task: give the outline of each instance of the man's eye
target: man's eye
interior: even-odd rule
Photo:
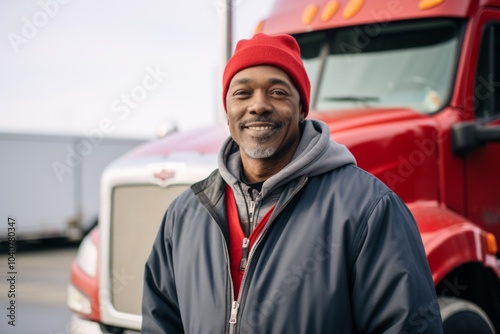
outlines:
[[[271,93],[272,95],[276,95],[283,96],[287,95],[287,92],[283,90],[279,89],[275,89],[277,90],[273,90]]]
[[[244,90],[238,90],[234,92],[234,95],[237,96],[243,96],[251,94],[248,91]]]

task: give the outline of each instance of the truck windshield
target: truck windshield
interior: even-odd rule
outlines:
[[[447,103],[450,96],[459,50],[459,43],[461,39],[463,21],[446,19],[427,20],[381,23],[316,32],[296,36],[301,47],[303,60],[311,80],[313,88],[312,108],[319,111],[343,110],[357,108],[410,108],[422,113],[428,114],[438,111]]]

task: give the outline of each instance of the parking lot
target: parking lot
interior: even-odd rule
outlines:
[[[66,306],[66,293],[69,276],[69,270],[71,262],[76,255],[77,245],[64,242],[50,241],[52,242],[18,243],[15,255],[14,265],[11,267],[13,259],[8,257],[6,247],[2,244],[0,259],[1,276],[0,283],[0,306],[1,312],[0,333],[12,334],[58,334],[69,333],[71,313]]]

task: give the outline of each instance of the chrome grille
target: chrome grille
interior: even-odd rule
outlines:
[[[113,189],[111,214],[110,279],[110,290],[111,300],[116,310],[127,313],[140,315],[142,298],[144,265],[149,254],[164,214],[169,204],[181,193],[190,186],[182,184],[163,187],[155,185],[134,185],[118,186]]]

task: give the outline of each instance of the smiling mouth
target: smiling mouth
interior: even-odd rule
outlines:
[[[275,128],[274,126],[249,126],[245,128],[256,131],[260,131],[271,130]]]
[[[264,143],[272,139],[279,130],[280,126],[265,124],[267,125],[258,124],[260,125],[254,124],[256,125],[248,125],[242,128],[246,133],[249,136],[254,140],[260,143]]]
[[[266,117],[260,117],[258,118],[250,119],[242,122],[240,125],[240,129],[245,132],[251,137],[255,140],[261,142],[266,141],[272,138],[282,127],[282,123],[276,120]]]
[[[278,124],[268,124],[270,123],[264,124],[259,124],[253,123],[255,124],[246,124],[248,125],[242,127],[242,130],[244,130],[251,136],[255,138],[259,138],[259,140],[262,140],[266,138],[269,138],[281,128]]]
[[[243,121],[240,125],[241,130],[242,129],[247,129],[257,131],[261,131],[272,130],[280,128],[282,126],[281,122],[268,118],[261,117],[263,118],[258,118],[250,120]]]

